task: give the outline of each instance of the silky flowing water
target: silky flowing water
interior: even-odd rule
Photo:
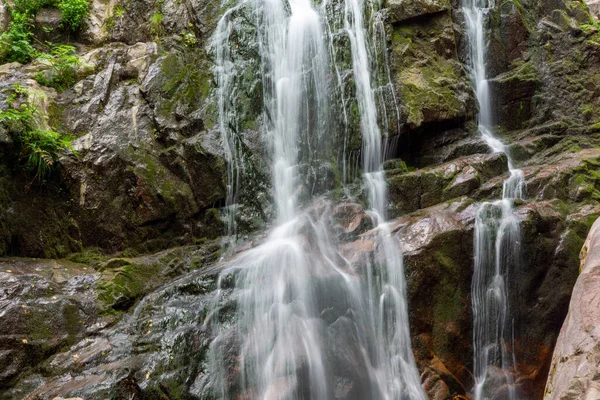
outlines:
[[[388,65],[376,65],[373,59],[388,59],[376,56],[385,46],[377,3],[363,0],[325,1],[317,5],[308,0],[253,0],[239,3],[225,14],[218,25],[213,44],[218,85],[219,123],[229,166],[228,206],[235,205],[238,186],[253,183],[240,181],[239,170],[244,162],[236,129],[234,101],[237,88],[233,83],[239,71],[231,59],[234,43],[231,37],[237,22],[233,17],[240,8],[250,9],[255,22],[264,102],[262,136],[270,151],[273,201],[277,219],[262,245],[237,253],[221,273],[215,310],[206,321],[218,320],[225,302],[235,309],[233,320],[222,323],[209,355],[212,395],[218,398],[271,399],[426,399],[412,352],[409,330],[402,254],[386,222],[386,182],[382,166],[387,126],[383,132],[379,124],[388,117],[379,115],[378,98],[390,86]],[[374,223],[375,251],[357,267],[344,259],[332,237],[332,203],[316,198],[306,200],[302,188],[306,178],[305,166],[319,149],[310,148],[311,142],[326,146],[333,131],[331,103],[347,77],[352,77],[362,136],[361,163],[369,215]],[[351,62],[344,73],[332,38],[337,35],[347,39]],[[344,152],[343,168],[344,181],[351,179],[350,157]],[[235,207],[229,207],[230,232],[234,231]],[[348,110],[343,106],[345,125],[334,129],[348,130]],[[381,83],[374,83],[375,69],[384,72],[376,77]],[[338,11],[332,18],[328,13],[333,5]]]
[[[469,41],[471,76],[480,108],[479,119],[479,130],[483,138],[493,151],[505,153],[508,158],[510,177],[504,182],[502,199],[496,201],[483,203],[478,210],[476,218],[474,240],[475,261],[472,288],[474,372],[475,383],[474,396],[476,400],[491,398],[514,400],[518,398],[513,377],[516,365],[512,340],[514,329],[509,298],[510,279],[519,265],[520,251],[520,225],[514,209],[514,200],[523,198],[524,177],[521,170],[515,168],[505,145],[493,135],[493,116],[486,70],[486,28],[490,11],[495,8],[494,0],[463,0],[463,8]]]

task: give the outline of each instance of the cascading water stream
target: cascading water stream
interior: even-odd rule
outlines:
[[[486,51],[485,27],[489,13],[495,6],[493,0],[463,0],[463,10],[468,34],[471,76],[480,108],[479,119],[479,130],[484,140],[494,152],[501,152],[507,155],[510,175],[503,185],[503,195],[501,200],[483,203],[478,210],[475,223],[474,244],[475,260],[472,287],[474,370],[475,381],[474,396],[476,400],[480,400],[489,398],[514,400],[518,398],[513,376],[515,372],[516,364],[511,346],[512,341],[513,323],[510,312],[509,295],[509,276],[519,266],[520,250],[520,225],[513,206],[514,200],[523,198],[524,175],[522,171],[514,167],[506,146],[493,135],[492,130],[493,116],[486,70]]]
[[[343,28],[350,39],[350,48],[363,143],[362,154],[370,211],[375,226],[373,259],[367,256],[360,266],[348,263],[331,239],[331,205],[318,200],[301,212],[298,191],[304,178],[301,165],[312,152],[300,149],[304,138],[311,135],[328,135],[328,103],[331,99],[330,78],[339,66],[331,65],[323,19],[327,1],[317,8],[308,0],[252,0],[240,4],[224,15],[215,33],[216,72],[219,89],[220,124],[230,161],[237,157],[235,139],[228,106],[235,69],[230,60],[229,38],[235,26],[231,15],[242,7],[251,7],[255,16],[262,78],[265,120],[265,136],[271,148],[274,201],[277,211],[276,226],[262,245],[240,253],[220,275],[216,304],[226,297],[235,305],[236,320],[221,326],[210,350],[211,394],[220,398],[305,399],[357,398],[364,399],[426,399],[411,349],[402,256],[385,220],[386,182],[382,167],[382,135],[379,128],[369,60],[369,44],[362,0],[345,0]],[[218,309],[207,317],[207,325],[218,318]],[[233,289],[225,288],[230,276],[234,277]],[[238,176],[232,171],[229,178]]]
[[[362,151],[364,172],[372,218],[377,228],[380,260],[386,269],[387,280],[384,284],[380,299],[378,326],[386,326],[391,332],[383,332],[380,338],[385,345],[379,350],[380,361],[390,363],[384,370],[390,374],[384,378],[392,384],[389,393],[391,398],[425,399],[426,397],[421,386],[411,346],[406,298],[406,286],[402,256],[388,226],[385,222],[385,208],[387,201],[387,184],[382,164],[382,135],[377,122],[377,113],[369,66],[369,56],[363,11],[365,4],[359,0],[346,0],[344,27],[348,33],[351,45],[354,77],[356,84],[363,142]]]

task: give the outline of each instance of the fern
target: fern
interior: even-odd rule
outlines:
[[[43,118],[37,109],[27,101],[16,108],[14,104],[18,98],[27,92],[22,86],[13,85],[7,101],[10,108],[0,111],[0,121],[9,131],[15,143],[18,147],[19,159],[24,169],[33,174],[34,178],[42,182],[46,177],[50,175],[58,160],[59,153],[64,150],[73,150],[71,138],[51,129],[40,129]]]

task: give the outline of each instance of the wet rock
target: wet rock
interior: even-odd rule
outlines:
[[[387,4],[389,11],[392,23],[399,22],[413,18],[423,16],[429,14],[433,14],[450,10],[450,0],[388,0]]]
[[[451,16],[447,11],[422,16],[419,20],[408,20],[393,24],[391,34],[392,39],[390,55],[393,82],[397,92],[405,128],[412,130],[432,122],[439,123],[462,120],[473,114],[475,107],[473,97],[473,93],[456,51],[456,45]],[[427,1],[423,2],[399,1],[398,4],[433,4],[444,7],[450,6],[446,1]]]
[[[371,219],[359,204],[343,203],[334,207],[333,212],[333,219],[338,222],[341,233],[340,238],[343,240],[354,238],[365,231],[370,229],[373,227],[373,223]]]
[[[447,200],[469,194],[476,190],[482,184],[492,178],[504,175],[507,170],[506,156],[500,153],[484,155],[480,154],[459,158],[453,161],[407,173],[399,173],[402,171],[390,171],[387,176],[391,203],[391,209],[395,215],[412,212],[418,209],[429,207]]]
[[[458,197],[470,193],[478,187],[480,183],[480,179],[479,174],[476,169],[471,166],[467,166],[457,175],[455,177],[448,187],[444,189],[443,196],[446,200],[447,199]]]
[[[596,178],[594,174],[589,173],[591,167],[593,170],[599,161],[600,153],[597,149],[587,149],[576,153],[564,153],[555,158],[553,163],[546,165],[540,165],[529,167],[525,169],[527,189],[530,193],[535,194],[538,199],[549,199],[556,198],[569,201],[578,202],[596,197],[600,188],[600,183]]]
[[[493,101],[497,106],[495,109],[495,120],[502,121],[502,125],[509,130],[514,130],[523,128],[525,124],[532,116],[532,102],[537,88],[540,83],[537,71],[531,63],[524,63],[520,66],[515,68],[506,74],[500,75],[493,79],[489,80],[490,88],[493,94]]]
[[[165,134],[175,138],[170,144],[157,132],[164,132],[150,103],[155,95],[140,84],[162,78],[161,73],[153,73],[157,49],[154,43],[139,43],[131,46],[118,45],[94,51],[85,56],[88,63],[99,72],[78,83],[72,91],[65,92],[57,104],[64,110],[60,122],[83,134],[73,143],[79,157],[61,159],[65,174],[64,179],[68,181],[76,199],[75,207],[81,226],[94,226],[93,231],[82,231],[84,243],[115,250],[143,242],[147,236],[160,237],[149,232],[170,230],[179,244],[191,241],[192,235],[207,235],[211,231],[204,228],[200,219],[200,230],[189,223],[199,211],[208,209],[224,197],[224,167],[221,152],[212,136],[199,125],[193,126],[178,124]],[[159,240],[147,248],[155,250],[166,245]],[[219,224],[218,219],[210,222]]]
[[[101,330],[100,337],[84,340],[74,345],[69,351],[56,355],[47,366],[56,377],[42,378],[33,376],[30,380],[38,379],[38,388],[32,388],[28,398],[46,398],[79,396],[86,399],[102,399],[111,394],[125,398],[132,396],[157,396],[168,390],[171,395],[190,395],[191,390],[199,396],[206,395],[211,388],[201,389],[193,380],[201,381],[206,365],[206,354],[210,340],[210,334],[202,328],[209,299],[206,295],[214,286],[214,280],[199,273],[193,273],[182,280],[174,282],[150,296],[136,308],[135,318],[127,318],[114,327]],[[81,371],[76,379],[71,378],[74,370]]]
[[[580,274],[575,285],[569,307],[569,311],[562,328],[555,348],[545,393],[544,399],[592,399],[600,396],[600,377],[597,372],[600,364],[600,306],[598,294],[600,290],[600,219],[592,227],[580,254],[581,260]]]
[[[96,292],[94,286],[100,276],[93,269],[77,264],[50,260],[44,261],[37,261],[22,259],[0,259],[0,308],[3,322],[0,328],[1,345],[0,356],[0,387],[11,387],[20,376],[26,374],[47,358],[65,347],[77,342],[86,336],[86,327],[94,323],[99,317],[95,302]]]
[[[173,372],[186,363],[190,348],[198,348],[193,335],[203,335],[201,325],[207,309],[198,306],[196,296],[207,293],[214,288],[214,279],[193,273],[181,283],[148,296],[145,305],[136,307],[137,318],[126,316],[119,320],[125,310],[164,283],[192,270],[205,268],[215,263],[217,248],[210,246],[188,247],[166,251],[154,255],[129,259],[113,259],[96,265],[97,270],[85,265],[53,260],[0,259],[0,309],[4,316],[0,334],[3,339],[1,349],[0,387],[4,388],[8,399],[21,399],[32,393],[30,398],[45,398],[81,396],[86,399],[103,399],[104,393],[138,393],[139,387],[131,384],[131,370],[142,369],[147,356],[153,356],[157,348],[165,348],[151,374],[159,383],[164,381],[162,364],[166,363]],[[205,356],[200,351],[191,368],[193,372]],[[163,333],[166,326],[178,327],[169,338]],[[185,307],[176,305],[187,297],[191,303]],[[127,302],[107,301],[127,297]],[[194,322],[187,318],[190,312],[196,316]],[[83,371],[76,380],[71,376],[78,371]],[[130,270],[135,264],[140,271]],[[145,369],[136,380],[146,375]],[[157,314],[161,304],[165,308]],[[176,351],[182,358],[173,356]]]
[[[115,17],[115,3],[111,1],[101,0],[94,0],[90,2],[88,19],[87,17],[84,21],[85,27],[83,35],[89,41],[95,44],[101,44],[108,39],[109,34],[114,26]]]
[[[0,0],[0,33],[4,32],[8,27],[10,23],[11,19],[9,11],[9,7],[8,3],[4,0]]]
[[[359,342],[356,336],[356,327],[352,319],[341,317],[327,327],[327,347],[329,355],[328,359],[332,361],[335,366],[333,371],[334,377],[334,395],[336,399],[368,398],[373,395],[372,388],[377,386],[371,384],[367,366],[365,364],[365,358],[358,344]]]
[[[115,3],[103,0],[94,0],[91,6],[91,17],[84,35],[96,43],[101,43],[105,41],[122,42],[130,44],[146,41],[150,37],[170,37],[178,41],[180,33],[188,33],[197,41],[194,45],[207,43],[218,22],[220,16],[225,10],[222,4],[204,0],[194,0],[183,3],[173,0],[164,1],[159,4],[137,1],[125,3]]]

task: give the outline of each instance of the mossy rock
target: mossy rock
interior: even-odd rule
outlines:
[[[127,259],[114,259],[105,263],[99,269],[103,271],[101,277],[96,286],[98,293],[98,297],[103,305],[104,312],[117,311],[127,311],[133,304],[150,290],[162,282],[159,264],[152,264],[146,265],[133,263]]]
[[[418,21],[395,24],[391,27],[392,48],[391,52],[393,80],[398,93],[403,117],[409,129],[415,129],[427,123],[448,121],[464,119],[473,113],[474,109],[473,93],[462,65],[458,58],[451,17],[449,12],[440,12]]]
[[[387,0],[386,4],[389,9],[389,12],[392,22],[397,22],[425,16],[429,14],[434,14],[451,10],[451,0]]]

